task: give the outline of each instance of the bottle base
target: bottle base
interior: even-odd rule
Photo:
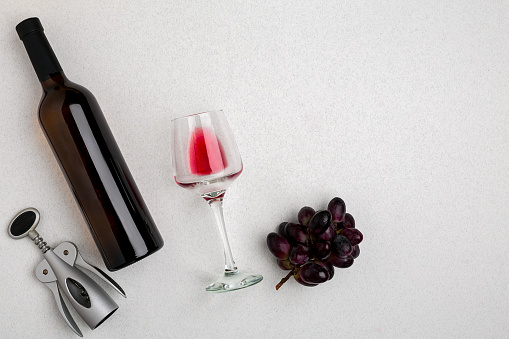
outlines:
[[[134,259],[130,261],[113,267],[107,264],[107,261],[103,259],[103,260],[108,271],[113,272],[117,271],[138,262],[143,259],[157,252],[164,246],[164,242],[162,242],[158,247],[149,251],[145,254]]]

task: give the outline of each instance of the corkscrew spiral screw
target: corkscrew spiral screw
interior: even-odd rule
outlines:
[[[42,237],[38,236],[40,235],[38,234],[33,238],[35,245],[38,245],[39,249],[41,249],[42,252],[45,253],[49,250],[50,250],[50,246],[48,246],[46,242],[44,242]],[[32,230],[31,232],[37,233],[37,232]],[[30,237],[30,234],[29,235]]]

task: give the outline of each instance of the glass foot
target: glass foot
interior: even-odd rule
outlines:
[[[262,281],[263,277],[262,275],[254,274],[238,271],[232,272],[225,272],[224,276],[219,279],[215,282],[209,285],[206,289],[206,291],[216,293],[220,293],[232,291],[248,287],[256,284],[261,281]]]

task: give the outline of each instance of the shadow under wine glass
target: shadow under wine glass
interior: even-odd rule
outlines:
[[[175,181],[180,186],[191,190],[201,195],[208,203],[214,213],[219,230],[224,249],[225,261],[225,271],[223,276],[205,289],[210,292],[226,292],[236,290],[254,285],[263,279],[262,275],[247,273],[238,270],[233,259],[226,231],[223,213],[223,199],[227,188],[241,173],[243,169],[242,161],[232,132],[222,110],[195,114],[179,118],[173,119],[171,123],[172,131],[172,153]]]

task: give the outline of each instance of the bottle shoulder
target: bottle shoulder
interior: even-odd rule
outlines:
[[[88,89],[83,86],[67,80],[65,83],[44,90],[39,107],[39,115],[49,114],[53,112],[60,112],[71,105],[77,105],[84,106],[84,111],[93,110],[98,110],[99,108],[98,104],[93,94]]]
[[[88,89],[81,85],[72,82],[68,80],[60,84],[56,84],[50,88],[44,88],[43,98],[47,97],[60,96],[65,96],[76,97],[81,95],[87,97],[93,97],[93,95]]]

